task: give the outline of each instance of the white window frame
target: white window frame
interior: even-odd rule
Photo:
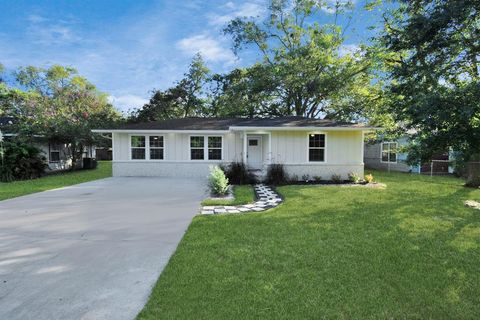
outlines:
[[[392,141],[383,141],[385,142],[381,142],[380,151],[380,159],[381,163],[394,163],[394,164],[398,163],[398,142]],[[395,156],[395,161],[390,161],[390,157],[391,151],[390,144],[395,144],[395,152],[396,158]],[[385,151],[388,155],[388,161],[383,161],[383,154]],[[384,149],[384,144],[388,144],[388,149],[386,152]]]
[[[154,162],[161,161],[165,161],[166,157],[166,140],[164,135],[160,134],[143,134],[139,133],[141,134],[129,134],[128,138],[129,140],[129,150],[128,148],[129,156],[129,160],[132,161],[150,161]],[[132,139],[131,141],[132,136],[144,136],[145,138],[145,159],[132,159]],[[150,137],[153,136],[162,137],[163,141],[163,155],[163,159],[150,159]],[[156,149],[162,149],[162,148],[153,148]]]
[[[219,162],[224,160],[224,136],[222,135],[209,135],[193,134],[188,136],[188,151],[189,149],[188,157],[189,161],[196,162]],[[204,159],[192,159],[191,156],[191,149],[192,151],[191,142],[191,137],[203,137],[204,139],[204,144],[203,148],[204,154]],[[208,150],[211,149],[220,149],[218,148],[209,148],[208,145],[208,138],[210,137],[219,137],[221,140],[221,159],[211,159],[213,160],[208,159]],[[195,149],[202,149],[200,148],[192,148]]]
[[[311,164],[320,163],[327,163],[327,136],[328,136],[326,132],[308,132],[307,134],[306,145],[307,149],[306,156],[307,163],[313,163]],[[324,135],[324,147],[315,147],[311,148],[309,144],[310,139],[310,135]],[[322,161],[312,161],[310,160],[309,153],[310,149],[323,149],[324,151],[324,160]]]
[[[48,155],[49,159],[49,163],[57,163],[61,162],[61,145],[59,144],[53,144],[49,143],[49,153]],[[58,152],[58,159],[60,160],[51,160],[52,157],[51,156],[52,152]],[[53,148],[53,146],[57,146],[59,148],[57,149]]]
[[[164,135],[156,134],[151,134],[149,135],[148,136],[148,161],[164,161],[166,157],[165,148],[166,143]],[[163,147],[150,147],[150,137],[153,137],[151,136],[157,137],[161,137],[163,142]],[[162,149],[163,151],[163,159],[151,159],[150,157],[151,153],[150,150],[152,149]]]

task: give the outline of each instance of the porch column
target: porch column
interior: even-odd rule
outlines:
[[[247,162],[247,142],[248,144],[247,138],[247,134],[244,130],[243,135],[243,155],[242,153],[243,159],[243,163],[246,164]]]

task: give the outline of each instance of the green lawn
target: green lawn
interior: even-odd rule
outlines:
[[[107,161],[99,161],[97,169],[91,170],[83,170],[71,172],[70,171],[43,177],[38,179],[22,181],[17,181],[9,183],[0,183],[0,200],[12,198],[28,194],[67,186],[89,181],[109,177],[112,175],[111,162]]]
[[[287,186],[277,189],[285,198],[284,204],[265,213],[209,216],[196,216],[175,253],[159,279],[144,310],[139,314],[138,319],[348,319],[476,319],[480,318],[480,212],[463,206],[463,199],[480,199],[480,191],[462,187],[463,181],[453,178],[374,172],[376,179],[387,184],[387,189],[340,187]]]
[[[202,201],[202,205],[206,206],[219,205],[219,206],[224,205],[236,205],[247,204],[255,201],[255,196],[253,186],[249,185],[239,185],[233,187],[234,199],[228,200],[224,200],[206,199]]]

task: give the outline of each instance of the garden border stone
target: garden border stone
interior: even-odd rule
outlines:
[[[233,206],[229,205],[225,206],[203,206],[200,212],[202,215],[221,214],[227,213],[232,214],[244,213],[251,212],[260,212],[277,206],[284,201],[282,199],[272,188],[263,184],[254,185],[254,191],[257,198],[257,201],[249,204]]]

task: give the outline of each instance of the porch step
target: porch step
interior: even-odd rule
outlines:
[[[248,169],[249,173],[253,174],[258,181],[262,181],[266,178],[266,174],[267,174],[266,170],[256,169]]]

